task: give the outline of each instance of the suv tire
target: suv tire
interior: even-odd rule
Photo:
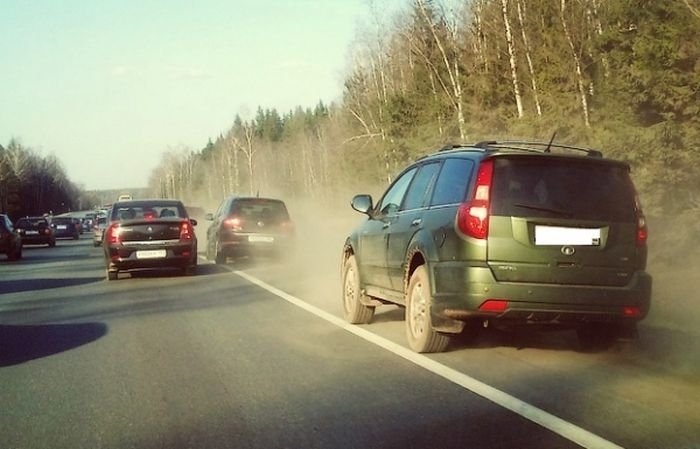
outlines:
[[[350,255],[346,260],[343,267],[343,312],[345,320],[352,324],[367,324],[371,322],[375,311],[375,307],[367,306],[361,302],[361,295],[359,273],[357,263],[354,255]]]
[[[432,300],[428,273],[425,264],[416,268],[410,279],[406,295],[406,334],[410,348],[417,352],[422,353],[442,352],[446,349],[450,341],[450,337],[448,335],[435,331],[432,326],[430,312]]]

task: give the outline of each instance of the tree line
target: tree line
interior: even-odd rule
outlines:
[[[15,139],[11,139],[6,148],[0,145],[0,213],[7,214],[14,220],[22,216],[42,215],[51,213],[58,214],[74,210],[91,207],[95,204],[89,196],[82,192],[81,188],[69,180],[63,167],[58,159],[53,155],[43,156],[24,146]]]
[[[373,5],[371,18],[354,44],[340,101],[281,113],[273,109],[259,108],[254,118],[243,120],[237,116],[231,126],[199,150],[168,151],[152,174],[149,186],[156,195],[186,198],[194,196],[214,203],[229,193],[302,195],[323,201],[346,189],[350,191],[388,182],[404,164],[450,142],[521,138],[548,140],[556,131],[557,141],[600,148],[606,156],[629,161],[648,214],[678,213],[699,207],[700,85],[700,21],[696,0],[442,0],[407,0],[404,9],[388,18]]]

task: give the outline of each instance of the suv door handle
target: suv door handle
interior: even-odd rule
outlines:
[[[421,224],[422,220],[421,218],[416,218],[418,219],[414,219],[411,223],[411,226],[417,226]]]

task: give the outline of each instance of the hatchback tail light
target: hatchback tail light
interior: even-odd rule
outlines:
[[[295,229],[294,224],[290,221],[284,221],[280,223],[281,228],[285,231],[289,233],[293,233]]]
[[[242,229],[243,220],[241,218],[237,217],[231,217],[223,221],[223,224],[224,228],[229,229],[235,231],[241,231]]]
[[[121,230],[120,225],[117,223],[109,226],[106,234],[107,236],[105,240],[110,244],[117,244],[121,243],[121,236],[120,238]]]
[[[181,222],[180,231],[180,237],[179,237],[181,241],[192,240],[193,236],[191,223],[188,221],[183,221]]]
[[[480,164],[476,180],[476,184],[472,198],[459,207],[457,215],[457,225],[459,230],[464,234],[471,237],[479,239],[485,239],[488,235],[490,202],[490,194],[493,175],[493,160],[485,160]]]

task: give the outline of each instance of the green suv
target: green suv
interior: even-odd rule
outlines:
[[[342,266],[344,319],[354,324],[370,323],[377,305],[394,304],[406,307],[406,334],[410,348],[418,352],[439,352],[445,350],[452,336],[464,332],[474,336],[480,327],[490,324],[501,327],[534,324],[576,329],[583,348],[603,347],[621,336],[636,336],[636,323],[646,317],[650,307],[651,276],[645,272],[647,253],[647,227],[626,163],[605,159],[597,150],[543,142],[488,141],[470,145],[449,146],[410,165],[400,173],[375,206],[370,195],[355,195],[351,207],[369,217],[345,241]]]

